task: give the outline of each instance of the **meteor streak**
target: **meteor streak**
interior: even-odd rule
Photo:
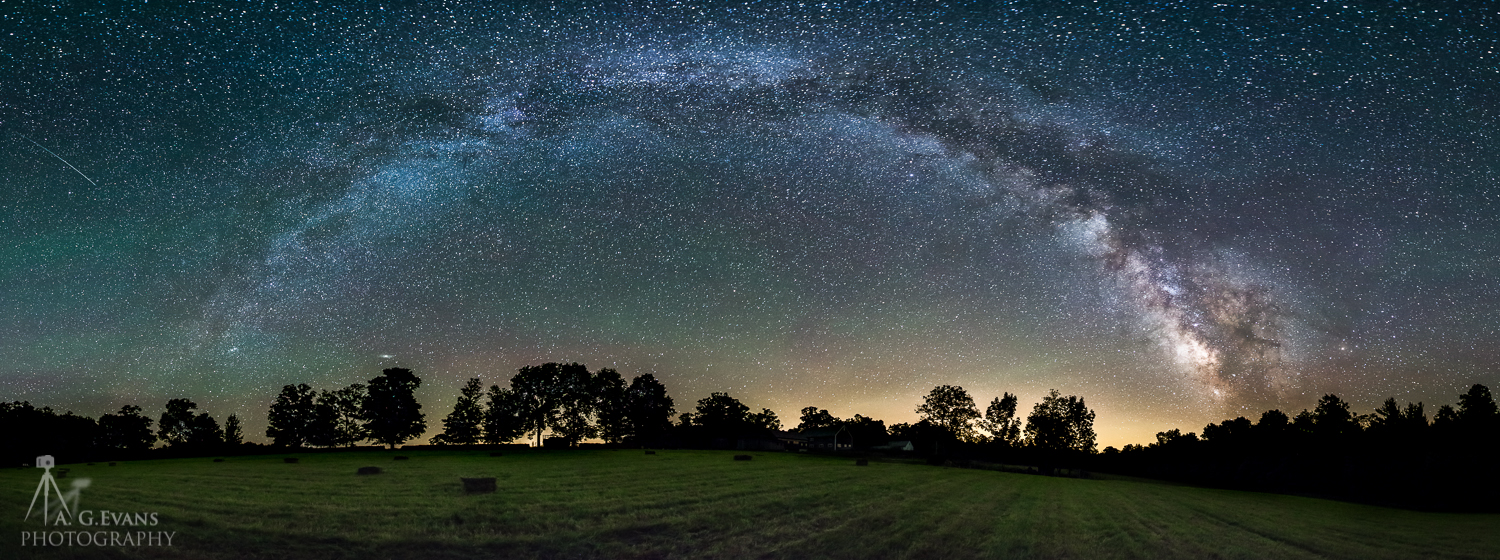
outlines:
[[[28,137],[19,134],[17,135],[34,144],[62,162],[92,184],[97,187],[97,183],[88,177],[76,167],[43,145]]]

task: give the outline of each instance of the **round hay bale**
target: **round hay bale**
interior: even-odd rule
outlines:
[[[359,475],[369,475],[380,474],[383,472],[380,467],[370,466],[358,468],[357,473]]]
[[[469,494],[480,493],[492,493],[496,491],[496,478],[492,477],[482,478],[460,478],[463,485],[465,493]]]

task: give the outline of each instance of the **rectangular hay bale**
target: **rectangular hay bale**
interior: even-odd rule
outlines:
[[[496,478],[492,477],[482,478],[461,478],[465,493],[469,494],[478,493],[492,493],[496,491]]]

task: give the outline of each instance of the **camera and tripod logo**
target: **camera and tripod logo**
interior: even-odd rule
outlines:
[[[96,529],[103,527],[154,527],[160,522],[156,512],[114,512],[107,510],[84,510],[79,508],[81,491],[90,486],[91,480],[87,478],[73,479],[67,492],[62,491],[52,473],[55,463],[54,457],[46,455],[37,458],[36,467],[45,470],[34,493],[24,521],[29,521],[38,513],[43,526],[49,526],[54,530],[22,531],[21,547],[101,546],[171,546],[176,532],[153,530],[112,530]],[[59,528],[82,525],[85,530],[59,530]],[[59,469],[64,475],[67,469]]]
[[[36,467],[44,469],[44,473],[35,491],[25,519],[29,521],[39,498],[42,498],[42,520],[44,525],[71,525],[72,514],[77,508],[78,501],[81,490],[88,487],[91,481],[86,478],[74,480],[68,493],[64,494],[58,486],[51,472],[55,464],[51,455],[37,457]],[[57,504],[60,508],[56,520],[49,515],[52,509],[52,497],[55,493],[58,499]]]

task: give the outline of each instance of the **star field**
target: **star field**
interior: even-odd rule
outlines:
[[[503,384],[520,366],[559,360],[658,376],[682,407],[716,390],[790,418],[805,405],[902,423],[934,384],[959,384],[983,402],[1010,390],[1028,407],[1051,388],[1083,396],[1098,413],[1102,446],[1145,441],[1155,432],[1276,408],[1293,412],[1334,391],[1364,412],[1386,398],[1448,404],[1469,383],[1500,384],[1500,248],[1497,121],[1500,106],[1500,30],[1493,10],[1460,4],[1312,2],[1241,4],[1086,2],[929,5],[638,2],[504,6],[467,1],[391,8],[294,1],[239,9],[201,3],[0,3],[0,145],[0,396],[96,415],[132,402],[151,410],[173,397],[191,397],[216,417],[239,414],[256,436],[281,385],[347,386],[397,364],[417,371],[429,415],[445,413],[465,378]]]

